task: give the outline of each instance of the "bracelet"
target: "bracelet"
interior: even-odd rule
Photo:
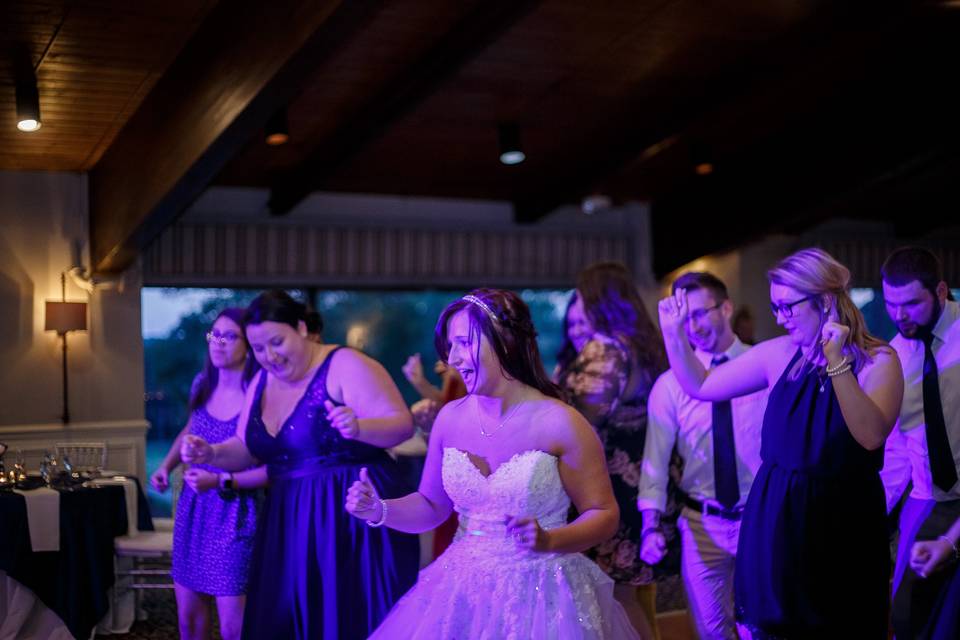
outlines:
[[[826,366],[824,371],[829,375],[837,373],[847,365],[847,359],[845,355],[840,363],[834,367]]]
[[[941,535],[937,538],[946,542],[951,546],[954,553],[954,560],[960,560],[960,549],[957,544],[945,535]]]
[[[832,371],[828,370],[826,375],[831,378],[837,376],[842,375],[852,370],[852,365],[846,364],[838,369]]]
[[[379,499],[380,504],[382,509],[382,514],[379,520],[375,522],[370,520],[366,520],[366,524],[371,527],[378,527],[382,526],[385,522],[387,517],[388,509],[387,505],[385,500]]]
[[[641,531],[640,538],[641,541],[650,533],[654,532],[663,533],[663,528],[659,525],[651,526],[646,528]]]

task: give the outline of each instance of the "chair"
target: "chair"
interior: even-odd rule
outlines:
[[[142,531],[133,536],[126,535],[115,538],[114,542],[116,559],[117,587],[134,590],[135,595],[134,606],[136,611],[140,611],[140,592],[146,589],[173,589],[174,585],[171,577],[173,532],[171,526],[171,530]]]
[[[64,456],[68,456],[75,472],[100,472],[106,467],[107,447],[106,442],[60,442],[55,444],[55,450],[57,458],[62,461]]]

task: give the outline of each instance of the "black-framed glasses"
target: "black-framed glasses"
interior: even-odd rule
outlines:
[[[722,306],[722,301],[712,306],[690,311],[688,315],[689,320],[698,323],[708,316],[710,312],[719,308]]]
[[[793,308],[801,303],[809,300],[815,297],[815,294],[811,294],[792,302],[777,304],[771,301],[770,306],[772,312],[775,317],[779,314],[786,318],[791,318],[793,315]]]
[[[211,331],[206,334],[206,339],[208,343],[216,343],[222,346],[231,345],[235,344],[240,337],[239,335],[233,332],[226,332],[222,333]]]

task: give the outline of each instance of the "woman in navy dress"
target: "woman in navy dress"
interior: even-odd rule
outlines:
[[[224,468],[239,468],[257,460],[266,463],[271,484],[257,530],[242,637],[250,639],[367,638],[394,603],[416,581],[419,547],[417,537],[380,528],[371,528],[345,514],[342,507],[346,492],[364,466],[380,492],[395,497],[409,492],[400,480],[400,472],[384,450],[407,439],[412,433],[412,420],[396,387],[382,366],[357,351],[310,341],[304,321],[306,309],[283,292],[272,291],[259,295],[246,311],[245,330],[254,353],[263,368],[251,384],[235,438],[214,446],[192,436],[185,437],[183,458],[211,462]]]
[[[744,636],[756,638],[887,638],[890,558],[885,517],[885,497],[879,474],[883,459],[883,445],[898,416],[902,395],[902,376],[898,358],[888,346],[867,332],[864,319],[848,295],[849,270],[820,249],[805,249],[786,258],[768,273],[772,311],[788,335],[762,342],[741,357],[706,372],[694,356],[682,330],[687,317],[686,292],[660,301],[659,313],[670,362],[685,392],[702,400],[722,401],[772,386],[762,429],[761,466],[751,489],[743,515],[736,562],[735,597],[737,616]]]
[[[184,472],[184,487],[177,504],[174,529],[172,577],[174,581],[181,639],[207,639],[210,635],[210,599],[216,599],[221,637],[227,640],[239,638],[242,620],[259,495],[254,489],[266,483],[266,475],[262,467],[231,475],[209,465],[194,465]],[[245,340],[241,326],[244,309],[226,308],[219,313],[207,335],[208,348],[205,366],[193,381],[189,402],[190,416],[188,422],[151,478],[154,488],[163,493],[168,487],[170,474],[180,463],[180,446],[184,435],[195,434],[213,443],[233,437],[247,384],[258,368]],[[222,480],[232,480],[239,490],[218,490]]]

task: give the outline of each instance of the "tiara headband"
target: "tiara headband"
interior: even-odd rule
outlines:
[[[498,322],[497,316],[489,306],[481,299],[473,295],[466,295],[461,299],[481,308],[488,316],[492,322]]]

